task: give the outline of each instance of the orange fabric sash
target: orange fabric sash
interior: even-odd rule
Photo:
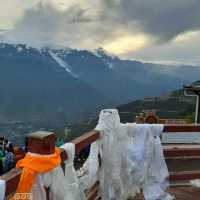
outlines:
[[[36,176],[41,173],[45,173],[52,170],[53,169],[58,166],[61,162],[59,149],[57,147],[55,150],[55,153],[50,155],[42,155],[27,153],[24,159],[21,160],[17,162],[16,167],[17,168],[23,168],[22,174],[21,175],[20,180],[16,193],[16,199],[15,197],[10,199],[10,200],[19,199],[19,200],[24,199],[29,199],[24,197],[21,197],[21,199],[19,194],[27,193],[27,194],[31,192],[32,187],[35,182]]]

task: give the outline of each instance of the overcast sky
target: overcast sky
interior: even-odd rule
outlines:
[[[59,47],[67,47],[83,49],[94,49],[102,47],[109,52],[124,58],[134,59],[148,61],[170,63],[190,63],[200,65],[200,0],[0,0],[0,41],[12,43],[25,43],[32,46],[40,47],[44,46]]]

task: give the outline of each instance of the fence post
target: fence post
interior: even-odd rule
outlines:
[[[55,146],[56,136],[55,134],[51,132],[41,131],[36,131],[38,132],[34,132],[28,135],[28,151],[32,153],[35,153],[43,155],[53,154],[55,151]]]
[[[38,153],[36,154],[46,155],[53,154],[55,152],[55,148],[56,136],[54,133],[45,131],[36,131],[38,132],[34,132],[28,135],[28,151],[32,153]],[[49,188],[45,188],[46,192],[46,196],[47,200],[49,200]]]

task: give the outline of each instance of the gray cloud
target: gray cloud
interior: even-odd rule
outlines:
[[[193,30],[200,29],[200,1],[198,0],[138,0],[103,0],[105,5],[104,7],[105,11],[111,13],[107,16],[114,16],[116,21],[123,23],[137,22],[142,30],[153,35],[158,37],[162,40],[168,40],[183,32]]]
[[[2,33],[6,31],[5,29],[0,29],[0,33]]]
[[[105,30],[107,26],[106,23],[103,25],[100,21],[98,16],[91,15],[89,9],[83,8],[77,4],[71,6],[64,10],[61,10],[55,7],[55,5],[50,3],[40,3],[35,7],[27,10],[21,18],[16,23],[13,29],[7,32],[4,36],[5,41],[20,43],[26,43],[35,46],[41,46],[52,45],[77,47],[79,44],[81,48],[81,43],[91,42],[101,41],[103,37],[110,35]]]
[[[150,35],[154,37],[163,44],[167,43],[176,36],[187,31],[200,30],[200,0],[96,0],[98,3],[95,8],[94,4],[87,3],[91,0],[85,0],[85,4],[78,4],[78,1],[65,9],[60,9],[55,6],[55,4],[49,3],[43,1],[35,6],[25,11],[23,16],[17,21],[13,29],[5,32],[0,31],[0,39],[6,41],[18,43],[26,43],[35,46],[68,46],[74,48],[85,48],[90,49],[97,48],[103,44],[115,40],[117,34],[121,31],[133,36],[142,32]],[[148,48],[135,54],[130,52],[128,56],[134,55],[144,57],[148,54],[157,57],[153,52],[159,52],[160,47],[159,44],[153,44],[152,47]],[[162,46],[163,58],[166,52],[164,48],[172,50],[172,48],[164,45]],[[180,48],[173,47],[174,51],[179,52]],[[169,54],[166,54],[166,58],[168,58]],[[200,47],[195,47],[196,49],[200,49]]]
[[[83,8],[78,4],[75,4],[63,11],[56,9],[53,4],[39,3],[37,7],[27,10],[22,18],[17,22],[13,32],[17,32],[17,36],[24,33],[34,36],[43,40],[46,35],[48,41],[51,40],[55,40],[55,36],[59,35],[60,37],[65,31],[69,38],[74,38],[74,36],[69,36],[70,33],[74,35],[81,34],[84,41],[84,36],[89,36],[94,40],[109,39],[117,29],[123,29],[129,32],[135,32],[142,31],[157,37],[162,41],[166,41],[174,37],[183,32],[200,29],[200,0],[118,0],[101,0],[101,7],[97,9],[93,7]],[[96,10],[96,17],[90,14],[92,10]],[[66,44],[68,41],[65,36]],[[75,38],[80,38],[80,35]],[[87,28],[87,35],[85,28]]]
[[[131,52],[130,51],[128,55],[126,55],[127,57],[141,60],[150,62],[171,63],[191,64],[200,66],[200,58],[199,54],[200,50],[200,31],[195,34],[194,34],[189,38],[183,42],[182,41],[176,42],[171,41],[166,43],[161,43],[147,47],[144,49],[140,50],[136,52]]]
[[[4,35],[6,32],[6,30],[4,29],[0,29],[0,40],[2,40],[4,36]]]

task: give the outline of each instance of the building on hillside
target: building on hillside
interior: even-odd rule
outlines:
[[[189,121],[185,119],[163,119],[158,117],[160,116],[156,115],[156,110],[145,110],[137,116],[136,117],[136,123],[141,124],[145,123],[154,124],[182,124],[182,125],[190,123],[189,122]]]

